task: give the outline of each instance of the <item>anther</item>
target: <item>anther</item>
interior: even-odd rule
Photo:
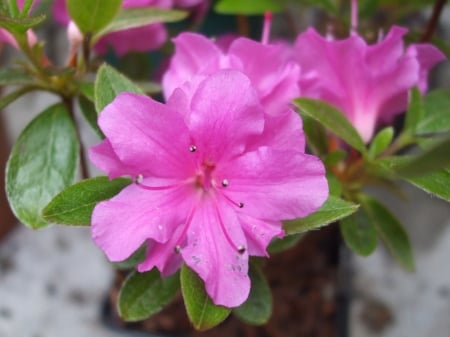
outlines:
[[[227,179],[223,179],[222,181],[222,185],[223,187],[227,187],[229,185],[229,181]]]
[[[244,246],[241,245],[237,247],[238,249],[238,253],[241,254],[245,253],[246,249]]]
[[[189,151],[192,152],[196,152],[197,148],[195,145],[191,145],[189,148]]]
[[[178,244],[176,247],[175,245],[174,251],[177,255],[178,254],[181,252],[181,248]]]
[[[240,202],[236,205],[240,208],[243,208],[244,207],[244,203],[242,202]]]
[[[135,179],[135,181],[137,184],[141,184],[143,181],[143,176],[142,174],[138,174]]]

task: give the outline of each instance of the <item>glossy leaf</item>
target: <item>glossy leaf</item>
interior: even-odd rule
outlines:
[[[354,128],[341,111],[330,105],[322,101],[308,98],[301,98],[294,100],[294,103],[297,107],[302,115],[306,115],[311,117],[319,122],[347,143],[362,153],[366,153],[366,147],[357,130]]]
[[[415,130],[417,134],[423,134],[442,133],[450,131],[450,91],[445,89],[439,89],[431,92],[426,95],[423,102],[425,114],[418,124]]]
[[[248,15],[263,14],[268,11],[275,13],[283,10],[278,1],[272,0],[257,0],[259,1],[251,0],[221,0],[217,2],[214,8],[215,12],[226,14],[244,14]]]
[[[67,0],[66,2],[68,11],[71,18],[77,25],[81,32],[85,34],[97,32],[109,24],[118,13],[122,4],[122,0]]]
[[[97,123],[97,119],[98,115],[95,106],[93,102],[83,96],[79,96],[78,100],[81,111],[86,120],[100,139],[104,139],[105,137],[103,133],[99,127]]]
[[[110,23],[94,36],[93,42],[97,41],[101,37],[109,33],[132,28],[140,27],[154,23],[167,22],[175,22],[186,18],[188,12],[179,10],[169,10],[156,7],[149,7],[145,8],[128,8],[121,10],[115,18]]]
[[[272,297],[271,290],[265,276],[259,268],[252,264],[250,264],[249,272],[249,276],[251,279],[251,290],[248,299],[242,305],[237,308],[233,309],[233,314],[243,321],[253,325],[262,325],[268,321],[272,312]]]
[[[116,96],[121,92],[131,92],[140,94],[144,94],[142,90],[137,86],[129,79],[119,72],[107,64],[103,64],[98,71],[96,80],[95,85],[95,103],[96,109],[98,113],[108,104],[113,101]]]
[[[188,316],[195,329],[203,331],[212,328],[220,323],[227,318],[230,313],[230,309],[222,306],[216,306],[208,295],[205,290],[203,281],[199,278],[195,272],[185,265],[182,266],[181,273],[181,285],[182,293],[187,313]]]
[[[418,88],[416,87],[411,90],[410,94],[411,96],[410,101],[407,112],[405,118],[404,129],[410,131],[414,131],[419,122],[421,121],[425,113],[424,105],[421,94]]]
[[[442,169],[433,172],[429,174],[416,177],[412,177],[405,179],[409,182],[419,188],[433,195],[442,199],[450,202],[450,169]]]
[[[391,213],[387,208],[375,199],[368,196],[365,196],[360,198],[361,205],[364,209],[370,219],[378,234],[386,245],[389,250],[396,260],[407,270],[414,270],[414,260],[411,245],[407,234],[402,225]]]
[[[158,312],[174,298],[179,288],[179,275],[175,274],[163,279],[156,268],[148,272],[142,273],[134,271],[130,274],[124,282],[119,293],[118,302],[118,310],[120,317],[126,321],[139,321],[147,318]]]
[[[322,207],[314,213],[304,218],[287,221],[284,222],[284,228],[287,234],[301,233],[322,227],[336,221],[346,217],[357,211],[359,205],[351,203],[337,197],[330,195]]]
[[[394,135],[394,129],[391,127],[387,127],[383,129],[375,136],[370,145],[368,153],[369,158],[373,159],[383,152],[391,143]]]
[[[108,177],[98,177],[87,179],[77,183],[67,188],[53,198],[43,211],[43,215],[46,220],[60,224],[80,226],[86,226],[90,225],[92,212],[96,204],[101,201],[109,199],[116,195],[125,187],[130,184],[130,180],[125,178],[118,178],[110,181]]]
[[[377,234],[371,220],[367,215],[364,209],[360,208],[358,211],[340,221],[340,229],[344,240],[350,249],[357,254],[364,256],[370,255],[377,247]]]
[[[49,225],[41,216],[42,210],[53,197],[66,187],[73,183],[76,175],[79,155],[79,147],[74,124],[64,105],[58,104],[49,108],[36,117],[24,130],[14,146],[7,164],[6,173],[6,189],[9,202],[17,218],[26,225],[35,229]]]

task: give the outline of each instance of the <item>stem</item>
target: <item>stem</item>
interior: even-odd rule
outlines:
[[[351,3],[351,32],[352,34],[356,34],[358,23],[358,0],[352,0]]]
[[[89,178],[89,172],[86,157],[85,151],[81,140],[81,136],[78,124],[77,123],[75,118],[75,114],[73,106],[73,98],[69,98],[65,97],[63,99],[64,103],[69,111],[71,117],[75,126],[76,134],[79,141],[79,154],[80,158],[81,178],[85,179]]]
[[[435,6],[434,6],[432,15],[429,21],[426,29],[420,40],[422,42],[426,42],[430,40],[436,29],[440,16],[447,1],[448,0],[437,0]]]

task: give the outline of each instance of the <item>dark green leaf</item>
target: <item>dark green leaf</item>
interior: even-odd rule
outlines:
[[[368,157],[372,159],[376,158],[379,154],[380,154],[391,144],[394,134],[394,129],[391,127],[387,127],[383,129],[375,136],[370,145],[368,153]]]
[[[245,322],[254,325],[260,325],[266,323],[270,318],[272,311],[272,297],[271,290],[265,277],[261,270],[252,264],[250,264],[249,274],[251,281],[251,289],[247,301],[237,308],[233,309],[233,313],[240,319]]]
[[[98,113],[107,105],[112,102],[117,95],[121,92],[131,92],[139,94],[144,94],[143,91],[130,80],[110,66],[103,64],[100,68],[98,72],[97,77],[95,84],[95,105]]]
[[[438,90],[432,91],[426,95],[423,102],[424,106],[425,114],[416,127],[416,134],[425,134],[449,132],[450,130],[450,90],[439,89]]]
[[[0,97],[0,109],[2,109],[22,96],[27,93],[34,89],[34,88],[26,86],[28,87],[23,87],[15,91],[11,92],[10,93]]]
[[[143,26],[154,23],[169,22],[175,22],[186,18],[188,12],[179,10],[170,10],[154,7],[150,7],[146,8],[128,8],[121,10],[117,16],[110,23],[94,36],[92,42],[94,42],[106,34],[126,29],[134,28]]]
[[[112,180],[106,177],[95,177],[97,178],[87,179],[77,183],[67,188],[53,198],[43,211],[43,215],[46,220],[60,224],[82,226],[86,226],[90,225],[92,212],[96,204],[101,201],[109,199],[116,195],[125,187],[130,184],[130,180],[125,178],[119,178]]]
[[[284,222],[284,228],[287,234],[301,233],[324,226],[348,216],[357,211],[359,205],[351,203],[334,196],[330,195],[328,199],[318,211],[304,218],[287,221]]]
[[[93,82],[81,82],[79,83],[78,83],[81,94],[86,98],[92,102],[96,101],[95,100],[95,86]]]
[[[315,154],[319,156],[324,155],[328,153],[328,148],[327,139],[328,141],[326,130],[321,124],[314,119],[306,115],[302,116],[303,124],[303,128],[306,136],[308,148]]]
[[[327,175],[326,175],[329,187],[329,191],[330,195],[332,195],[336,197],[340,197],[342,193],[342,184],[340,180],[333,174],[329,172],[327,172]]]
[[[405,179],[409,182],[421,189],[425,191],[446,201],[450,201],[450,169],[443,169],[441,170],[435,171],[429,174],[416,177],[412,177]]]
[[[226,14],[241,14],[252,15],[263,14],[268,11],[275,13],[281,11],[282,7],[274,0],[257,0],[259,1],[251,0],[221,0],[217,2],[214,8],[215,12]]]
[[[38,116],[25,128],[13,148],[6,169],[6,189],[10,205],[18,219],[31,228],[40,228],[49,224],[41,217],[42,210],[55,195],[74,181],[76,173],[79,155],[79,147],[74,124],[64,105],[58,104],[47,109]]]
[[[104,139],[105,137],[103,133],[99,127],[97,123],[97,118],[98,116],[95,107],[94,103],[90,101],[86,98],[84,96],[80,96],[78,99],[80,108],[83,114],[83,115],[97,135],[101,138],[99,139]]]
[[[216,306],[209,297],[205,290],[203,282],[197,275],[197,274],[185,265],[182,266],[181,273],[181,286],[183,298],[188,316],[195,329],[200,330],[206,330],[212,328],[220,323],[227,318],[230,313],[230,309],[222,306]]]
[[[34,84],[36,81],[32,75],[21,68],[0,68],[0,86],[7,85],[27,85]]]
[[[122,4],[122,0],[67,0],[67,9],[72,20],[76,23],[80,30],[84,34],[97,32],[109,24],[118,13]]]
[[[447,137],[442,140],[440,140],[417,155],[416,156],[412,156],[407,160],[401,161],[395,168],[395,172],[403,178],[408,178],[422,175],[430,173],[434,171],[448,167],[450,164],[450,137]]]
[[[45,15],[38,15],[40,16],[31,17],[17,18],[13,18],[5,16],[0,16],[0,27],[4,28],[12,32],[20,32],[24,33],[29,29],[39,24],[45,20]]]
[[[411,90],[411,99],[406,115],[405,120],[405,124],[404,129],[409,130],[413,132],[418,124],[422,119],[425,113],[424,106],[421,94],[418,88],[416,87]]]
[[[272,254],[276,254],[284,251],[293,247],[302,239],[303,235],[304,234],[295,234],[291,235],[287,235],[284,237],[280,239],[281,238],[274,238],[267,249],[268,253],[272,255]]]
[[[366,153],[366,147],[357,130],[354,128],[341,111],[330,105],[322,101],[308,98],[301,98],[294,100],[294,104],[299,108],[301,115],[306,115],[311,117],[319,122],[347,143],[362,153]]]
[[[135,271],[130,274],[124,282],[119,293],[118,304],[118,309],[120,317],[127,321],[136,321],[143,320],[158,312],[174,298],[179,288],[179,275],[175,274],[166,278],[162,278],[157,270],[155,269],[148,272],[142,273]]]
[[[368,256],[376,249],[377,243],[377,235],[375,229],[370,219],[363,208],[359,208],[358,211],[340,221],[340,228],[343,238],[350,249],[356,253],[363,256]]]
[[[137,251],[133,253],[130,257],[125,260],[120,262],[116,262],[112,263],[115,269],[124,270],[129,270],[135,268],[136,266],[137,265],[145,260],[147,253],[147,244],[143,244]]]
[[[411,245],[407,234],[400,222],[385,207],[375,199],[368,196],[362,196],[360,199],[361,204],[370,219],[378,234],[386,245],[391,253],[402,266],[407,270],[414,270],[414,260]]]

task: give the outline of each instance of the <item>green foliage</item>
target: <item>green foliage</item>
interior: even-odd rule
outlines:
[[[219,0],[215,6],[214,9],[216,12],[224,14],[239,14],[254,15],[263,14],[268,11],[273,13],[278,12],[282,10],[282,6],[280,6],[279,2],[274,0],[260,0],[256,1],[252,0]]]
[[[25,128],[13,148],[6,169],[6,189],[9,203],[18,219],[26,225],[34,229],[40,228],[49,225],[41,216],[42,209],[55,195],[74,181],[79,157],[79,147],[74,124],[65,106],[60,103],[50,107],[39,115]]]
[[[95,106],[98,113],[107,105],[112,102],[117,95],[121,92],[131,92],[139,94],[144,94],[144,92],[138,87],[129,79],[119,72],[107,64],[103,64],[99,69],[97,75],[95,86]]]
[[[410,271],[414,270],[414,260],[411,245],[408,236],[401,223],[393,216],[389,210],[374,198],[367,196],[361,196],[360,199],[361,205],[367,214],[367,218],[375,228],[378,234],[394,257],[406,270]]]
[[[2,109],[10,104],[25,94],[33,90],[33,87],[29,86],[25,86],[18,89],[0,97],[0,109]]]
[[[328,151],[327,136],[326,129],[321,124],[311,117],[307,115],[302,115],[303,125],[303,129],[305,133],[307,140],[307,145],[311,152],[319,156],[324,156]]]
[[[287,234],[303,233],[310,230],[319,228],[348,216],[357,211],[359,205],[349,202],[331,195],[318,211],[304,218],[287,221],[284,222],[284,228]]]
[[[220,323],[227,318],[230,313],[230,309],[222,306],[216,306],[209,297],[205,290],[203,282],[194,271],[185,265],[183,265],[181,271],[181,286],[183,298],[188,316],[195,329],[203,331],[212,328]]]
[[[376,158],[379,155],[391,144],[394,135],[394,131],[393,127],[387,127],[383,129],[375,136],[370,145],[368,153],[368,157],[372,159]]]
[[[240,307],[233,309],[233,314],[245,322],[254,325],[262,325],[268,321],[272,312],[272,297],[269,285],[262,271],[253,264],[250,264],[249,272],[249,276],[251,280],[251,290],[248,299]]]
[[[25,33],[29,29],[41,23],[45,20],[45,15],[41,15],[33,17],[11,17],[0,15],[0,27],[6,29],[11,32],[16,33]]]
[[[35,77],[21,68],[0,68],[0,86],[7,85],[29,85],[36,83]]]
[[[270,255],[279,253],[289,249],[293,247],[302,239],[303,235],[303,234],[299,233],[301,234],[297,234],[287,235],[282,238],[274,238],[271,242],[267,249],[267,251]]]
[[[98,135],[100,139],[104,139],[105,137],[103,133],[99,127],[97,121],[97,117],[98,117],[96,109],[94,103],[85,97],[83,96],[79,96],[78,101],[79,101],[79,105],[83,115],[96,134]]]
[[[297,107],[302,115],[308,116],[316,120],[326,127],[340,138],[363,154],[366,152],[366,147],[358,132],[347,119],[344,114],[334,107],[322,101],[314,99],[304,98],[294,100],[294,103]]]
[[[126,29],[134,28],[143,26],[154,23],[167,22],[175,22],[184,19],[189,14],[185,11],[177,10],[168,10],[155,7],[149,7],[147,8],[128,8],[121,10],[113,20],[93,37],[92,43],[94,43],[103,36],[110,33]]]
[[[143,244],[138,250],[133,253],[130,257],[123,261],[118,262],[114,262],[113,265],[115,269],[124,270],[129,270],[135,268],[137,265],[145,260],[147,253],[147,244]]]
[[[411,90],[411,99],[405,118],[404,129],[410,132],[414,133],[415,130],[418,124],[422,119],[425,113],[424,103],[419,89],[416,87]]]
[[[377,235],[374,227],[370,219],[363,208],[359,208],[358,211],[340,221],[340,229],[344,240],[349,248],[356,253],[363,256],[368,256],[377,248]]]
[[[425,112],[423,118],[419,121],[415,130],[417,134],[424,134],[441,133],[450,132],[450,91],[445,89],[438,89],[433,91],[432,91],[425,96],[423,104],[423,108]]]
[[[179,275],[175,274],[163,279],[156,268],[148,272],[142,273],[134,271],[130,274],[124,282],[119,293],[118,304],[118,310],[120,317],[127,321],[136,321],[143,320],[158,312],[173,299],[179,289]]]
[[[123,0],[67,0],[67,9],[71,18],[77,25],[80,30],[83,34],[93,34],[99,31],[110,23],[119,11]]]
[[[106,177],[97,177],[95,178],[87,179],[68,187],[53,198],[43,211],[43,216],[46,220],[60,224],[79,226],[86,226],[90,225],[92,212],[96,204],[101,201],[109,199],[116,195],[125,187],[130,184],[130,180],[125,178],[119,178],[112,180]]]
[[[419,188],[427,192],[448,202],[450,202],[450,169],[441,169],[425,175],[417,176],[413,177],[405,178],[405,180]]]

